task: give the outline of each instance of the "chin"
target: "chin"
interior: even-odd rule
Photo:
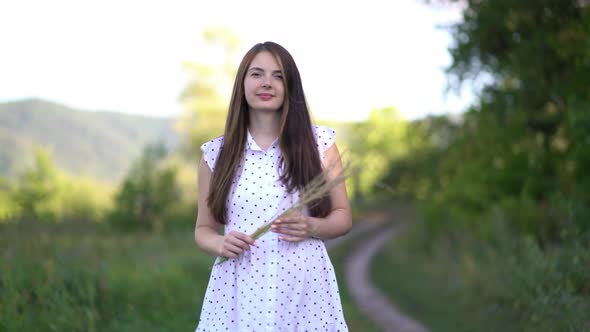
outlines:
[[[265,106],[267,107],[255,107],[253,108],[262,112],[276,112],[280,111],[281,107],[271,107]]]

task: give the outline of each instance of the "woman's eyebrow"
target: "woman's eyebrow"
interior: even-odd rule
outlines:
[[[259,67],[252,67],[248,70],[251,71],[260,71],[264,72],[265,70]],[[274,70],[273,73],[281,73],[283,72],[279,69],[280,70]]]

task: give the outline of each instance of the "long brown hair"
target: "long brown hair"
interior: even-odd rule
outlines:
[[[207,201],[213,216],[220,223],[225,224],[227,220],[226,205],[233,181],[242,158],[247,139],[247,131],[249,123],[249,110],[244,91],[244,81],[249,66],[256,55],[264,50],[271,53],[277,61],[283,74],[283,83],[285,87],[285,96],[282,108],[278,111],[281,113],[279,137],[279,144],[281,155],[281,167],[282,172],[280,179],[290,192],[301,189],[313,178],[322,174],[322,166],[315,139],[299,72],[292,57],[286,49],[273,42],[265,42],[254,45],[246,54],[241,61],[235,80],[225,127],[223,145],[217,159],[210,186],[215,190],[210,190]],[[308,206],[311,215],[317,217],[324,217],[328,215],[331,209],[331,202],[328,195]]]

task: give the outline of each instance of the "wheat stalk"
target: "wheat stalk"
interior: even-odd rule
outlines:
[[[303,211],[306,206],[315,201],[329,194],[332,189],[341,183],[343,183],[350,174],[348,165],[337,175],[329,180],[326,180],[336,165],[336,161],[334,161],[300,190],[299,194],[299,198],[295,203],[291,205],[283,212],[271,218],[254,232],[250,236],[254,240],[259,238],[270,230],[272,225],[278,220],[294,213]],[[228,257],[221,257],[217,264],[220,264],[228,260]]]

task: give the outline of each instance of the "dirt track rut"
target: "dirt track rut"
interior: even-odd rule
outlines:
[[[372,259],[387,242],[395,238],[400,228],[400,224],[385,226],[384,222],[367,222],[356,224],[351,232],[343,237],[326,242],[329,247],[336,246],[345,241],[353,241],[354,245],[353,249],[346,259],[345,282],[349,292],[360,309],[384,332],[429,332],[430,330],[410,317],[401,312],[399,308],[387,298],[372,284],[370,276],[370,264]]]

